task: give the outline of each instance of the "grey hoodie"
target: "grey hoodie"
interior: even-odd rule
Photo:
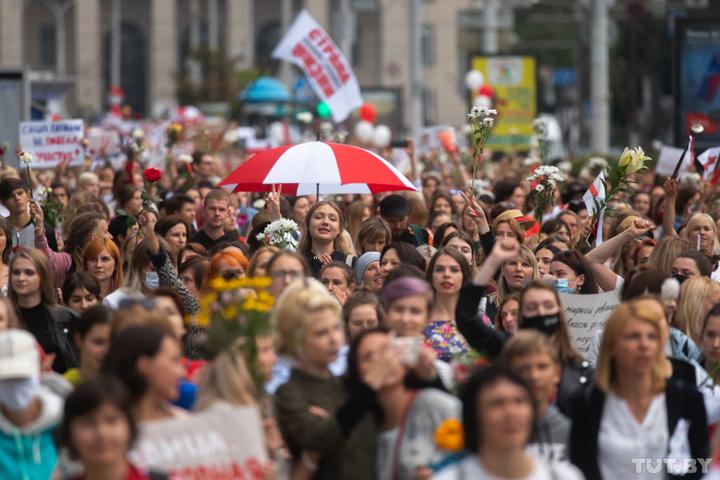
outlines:
[[[570,420],[559,411],[554,405],[550,405],[545,414],[537,423],[530,442],[529,449],[534,451],[541,457],[550,462],[567,461],[568,457],[568,446],[571,424]]]

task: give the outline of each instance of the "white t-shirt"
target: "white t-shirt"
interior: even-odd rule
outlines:
[[[447,467],[434,474],[432,480],[508,480],[504,478],[494,475],[486,470],[482,465],[476,455],[469,455],[460,462]],[[515,480],[584,480],[584,477],[578,468],[568,462],[554,462],[550,465],[535,455],[531,454],[535,467],[530,474],[522,479]]]
[[[665,394],[661,393],[655,396],[642,422],[638,422],[626,401],[609,391],[605,400],[598,438],[598,464],[602,478],[635,480],[660,479],[666,478],[663,470],[653,474],[653,469],[639,467],[633,460],[637,458],[652,459],[661,459],[666,456],[669,438]]]

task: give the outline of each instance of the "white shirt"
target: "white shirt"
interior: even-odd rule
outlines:
[[[631,480],[660,479],[665,478],[664,468],[654,473],[653,468],[643,468],[648,465],[652,467],[666,457],[669,436],[668,430],[666,402],[664,393],[655,396],[642,422],[638,422],[633,415],[627,402],[608,391],[605,401],[598,438],[598,464],[602,478]],[[651,459],[651,463],[633,463],[632,459]]]
[[[507,480],[490,473],[483,467],[476,455],[469,455],[459,462],[443,469],[433,475],[431,480]],[[578,468],[568,462],[553,462],[552,467],[535,455],[531,454],[535,465],[530,474],[520,480],[583,480],[584,477]]]

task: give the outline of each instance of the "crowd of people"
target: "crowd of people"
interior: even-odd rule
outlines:
[[[254,407],[260,412],[268,460],[256,474],[261,479],[404,480],[657,478],[671,476],[700,477],[712,469],[714,428],[720,418],[720,207],[716,190],[697,176],[665,179],[651,171],[634,173],[635,193],[615,196],[600,233],[583,197],[594,177],[565,170],[563,186],[539,220],[534,217],[527,163],[514,154],[483,158],[476,190],[468,188],[471,168],[452,155],[413,156],[418,192],[292,198],[275,189],[268,193],[230,192],[217,186],[230,168],[213,153],[194,152],[192,175],[182,175],[175,163],[148,190],[140,162],[131,155],[121,170],[99,160],[83,167],[19,171],[5,165],[0,173],[0,286],[5,294],[0,300],[0,477],[11,479],[156,479],[168,474],[138,463],[131,454],[145,427],[157,421],[191,416],[223,404]],[[275,298],[266,329],[252,339],[255,348],[208,350],[204,299],[218,279],[226,281],[267,278],[267,291]],[[563,296],[614,293],[620,302],[582,355],[571,330]],[[282,248],[262,239],[266,228],[282,218],[295,221],[297,248]]]

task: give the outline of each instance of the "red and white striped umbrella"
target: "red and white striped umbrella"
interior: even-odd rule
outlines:
[[[396,168],[387,161],[374,153],[361,148],[349,145],[315,141],[270,149],[253,156],[224,179],[219,185],[236,192],[262,192],[271,191],[273,185],[282,185],[282,193],[289,195],[331,194],[364,194],[403,190],[417,190],[415,186]]]

